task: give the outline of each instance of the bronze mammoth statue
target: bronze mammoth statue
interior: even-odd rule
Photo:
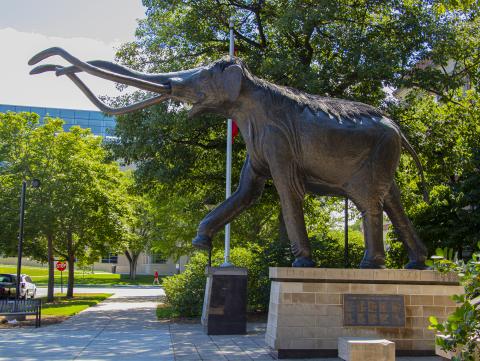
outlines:
[[[393,180],[403,146],[413,157],[422,174],[421,165],[415,152],[395,123],[373,107],[362,103],[308,94],[295,89],[279,86],[255,77],[239,59],[227,57],[208,65],[177,72],[157,74],[140,73],[116,64],[100,60],[83,62],[60,48],[51,48],[37,54],[28,63],[33,65],[53,55],[60,55],[73,66],[41,65],[32,70],[31,75],[53,70],[57,76],[64,75],[71,79],[101,111],[114,115],[127,113],[170,99],[192,104],[189,117],[208,112],[235,119],[246,144],[248,154],[242,170],[238,188],[234,194],[214,209],[201,221],[193,246],[210,250],[212,237],[226,224],[255,202],[262,193],[266,179],[271,177],[278,192],[292,250],[296,258],[293,267],[312,267],[311,252],[304,221],[303,204],[306,192],[322,195],[344,196],[352,200],[362,213],[366,250],[360,268],[383,268],[385,258],[383,240],[383,210],[387,213],[407,249],[410,261],[406,268],[424,269],[427,252],[402,208],[399,189]],[[121,108],[114,109],[101,102],[75,74],[82,71],[103,78],[160,94],[147,100]]]

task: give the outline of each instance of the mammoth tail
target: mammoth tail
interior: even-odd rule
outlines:
[[[402,132],[400,132],[402,140],[402,145],[412,157],[414,160],[418,169],[422,184],[422,189],[423,197],[424,201],[428,203],[429,201],[429,195],[427,189],[422,165],[419,158],[417,154]]]

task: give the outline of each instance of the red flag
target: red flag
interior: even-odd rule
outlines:
[[[239,129],[235,121],[236,120],[232,120],[232,145],[234,142],[235,138],[238,134],[239,133]],[[236,50],[234,47],[234,56],[238,56],[237,48]]]
[[[239,129],[235,121],[236,120],[232,120],[232,145],[234,142],[235,138],[239,133]]]

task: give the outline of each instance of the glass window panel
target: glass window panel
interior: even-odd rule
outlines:
[[[83,119],[76,119],[76,124],[82,127],[83,128],[88,128],[89,126],[89,120]]]
[[[89,119],[90,117],[90,111],[82,110],[75,110],[75,117],[78,118]]]
[[[101,120],[105,117],[104,116],[102,112],[92,111],[90,113],[90,119],[94,119]]]
[[[10,111],[14,111],[14,107],[6,105],[0,105],[0,112],[4,113]]]
[[[44,117],[46,113],[46,109],[45,108],[35,107],[31,107],[30,111],[36,113],[41,117],[43,118]]]
[[[60,111],[59,109],[51,108],[47,108],[46,110],[46,114],[51,117],[54,118],[60,117]]]
[[[163,254],[152,254],[151,257],[151,263],[154,264],[166,264],[167,261]]]
[[[89,120],[89,123],[87,123],[91,126],[96,126],[98,127],[103,125],[102,123],[104,122],[101,120]]]
[[[74,110],[64,109],[60,109],[60,117],[63,118],[67,118],[65,117],[71,118],[75,118],[75,112]]]
[[[118,261],[118,254],[115,254],[109,253],[103,256],[102,255],[101,263],[115,263],[115,265]]]
[[[74,119],[69,117],[62,117],[60,118],[64,120],[66,124],[75,125],[76,123]]]
[[[93,134],[98,135],[102,135],[102,128],[100,127],[90,127]]]

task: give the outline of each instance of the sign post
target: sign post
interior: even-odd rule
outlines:
[[[56,268],[61,274],[61,292],[63,295],[63,271],[66,269],[67,265],[65,261],[58,261],[56,264]]]

